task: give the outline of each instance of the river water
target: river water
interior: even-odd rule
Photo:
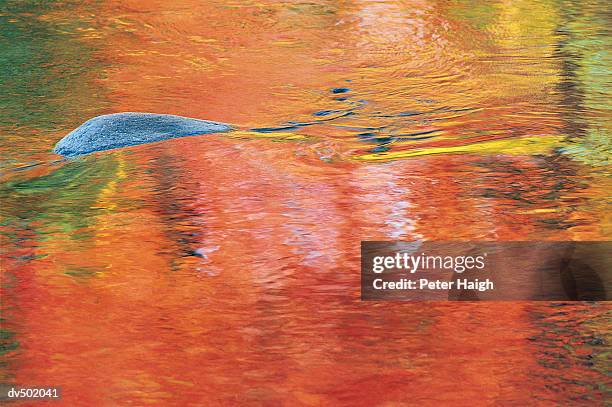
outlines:
[[[2,310],[0,383],[62,386],[64,398],[55,405],[78,406],[158,405],[205,406],[603,405],[609,390],[610,303],[366,303],[359,300],[359,245],[364,240],[610,240],[610,97],[612,93],[610,11],[608,1],[501,0],[405,1],[163,1],[151,0],[63,1],[5,0],[0,7],[0,115]],[[230,123],[240,128],[234,133],[185,138],[59,161],[51,151],[55,143],[82,122],[97,115],[125,111],[168,113]]]

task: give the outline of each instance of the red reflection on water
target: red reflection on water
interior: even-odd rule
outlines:
[[[608,306],[576,306],[566,311],[570,321],[595,321],[591,328],[546,319],[558,311],[523,303],[363,303],[359,301],[358,249],[360,240],[463,239],[604,239],[601,175],[537,146],[510,153],[435,154],[381,164],[355,161],[352,156],[370,150],[350,131],[322,126],[299,131],[318,137],[301,141],[210,136],[184,139],[86,158],[87,162],[113,165],[93,179],[99,190],[66,182],[40,212],[78,212],[72,204],[88,198],[84,226],[69,217],[35,218],[8,244],[10,256],[3,258],[3,308],[7,309],[6,329],[14,334],[19,347],[9,352],[8,381],[63,386],[63,405],[433,405],[551,405],[602,400],[602,374],[579,357],[598,348],[580,339],[587,332],[606,332],[599,319]],[[341,124],[366,127],[389,124],[384,114],[439,107],[472,108],[469,112],[435,113],[428,122],[394,124],[404,131],[439,129],[444,137],[418,145],[453,145],[506,137],[556,134],[562,120],[552,108],[560,95],[545,90],[556,80],[556,61],[549,56],[557,14],[541,21],[512,4],[498,3],[500,13],[488,29],[478,29],[445,3],[409,2],[362,2],[302,4],[199,2],[180,3],[123,1],[106,3],[99,9],[96,41],[106,45],[98,51],[111,65],[98,80],[107,88],[113,111],[155,111],[224,121],[246,126],[270,126],[308,118],[319,109],[347,107],[328,93],[331,87],[346,86],[360,98],[370,99],[363,116],[351,116]],[[527,71],[517,76],[497,54],[516,59]],[[557,358],[567,362],[561,370],[546,364]],[[583,382],[563,388],[564,379],[584,378]],[[62,21],[71,18],[60,12],[45,17]],[[517,14],[534,24],[513,25]],[[8,212],[21,214],[23,202],[10,207]],[[534,37],[518,35],[541,26]],[[541,333],[556,328],[554,341]],[[393,151],[415,148],[410,142]],[[41,256],[22,261],[17,256]]]

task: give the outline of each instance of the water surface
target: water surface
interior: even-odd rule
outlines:
[[[609,379],[610,306],[605,303],[364,303],[359,301],[359,244],[361,240],[610,240],[610,10],[606,1],[285,1],[57,1],[9,0],[1,5],[0,122],[2,281],[1,382],[63,386],[63,405],[433,405],[599,405],[605,402]],[[93,116],[124,111],[167,113],[235,124],[240,130],[232,134],[184,138],[57,162],[51,147],[67,133]]]

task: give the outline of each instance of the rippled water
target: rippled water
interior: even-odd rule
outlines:
[[[2,277],[1,382],[63,386],[63,405],[436,405],[601,405],[609,388],[610,306],[606,303],[364,303],[359,301],[359,242],[369,240],[610,240],[610,8],[607,1],[284,1],[61,1],[7,0],[0,5],[0,125]],[[185,138],[60,161],[50,152],[55,142],[91,116],[122,111],[151,111],[232,123],[241,129],[234,133]]]

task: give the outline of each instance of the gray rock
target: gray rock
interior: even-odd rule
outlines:
[[[79,127],[68,134],[57,143],[54,149],[55,153],[65,156],[75,156],[87,154],[97,151],[101,151],[183,137],[214,133],[228,132],[233,129],[230,125],[214,122],[172,115],[147,113],[128,112],[98,116],[87,121]]]

